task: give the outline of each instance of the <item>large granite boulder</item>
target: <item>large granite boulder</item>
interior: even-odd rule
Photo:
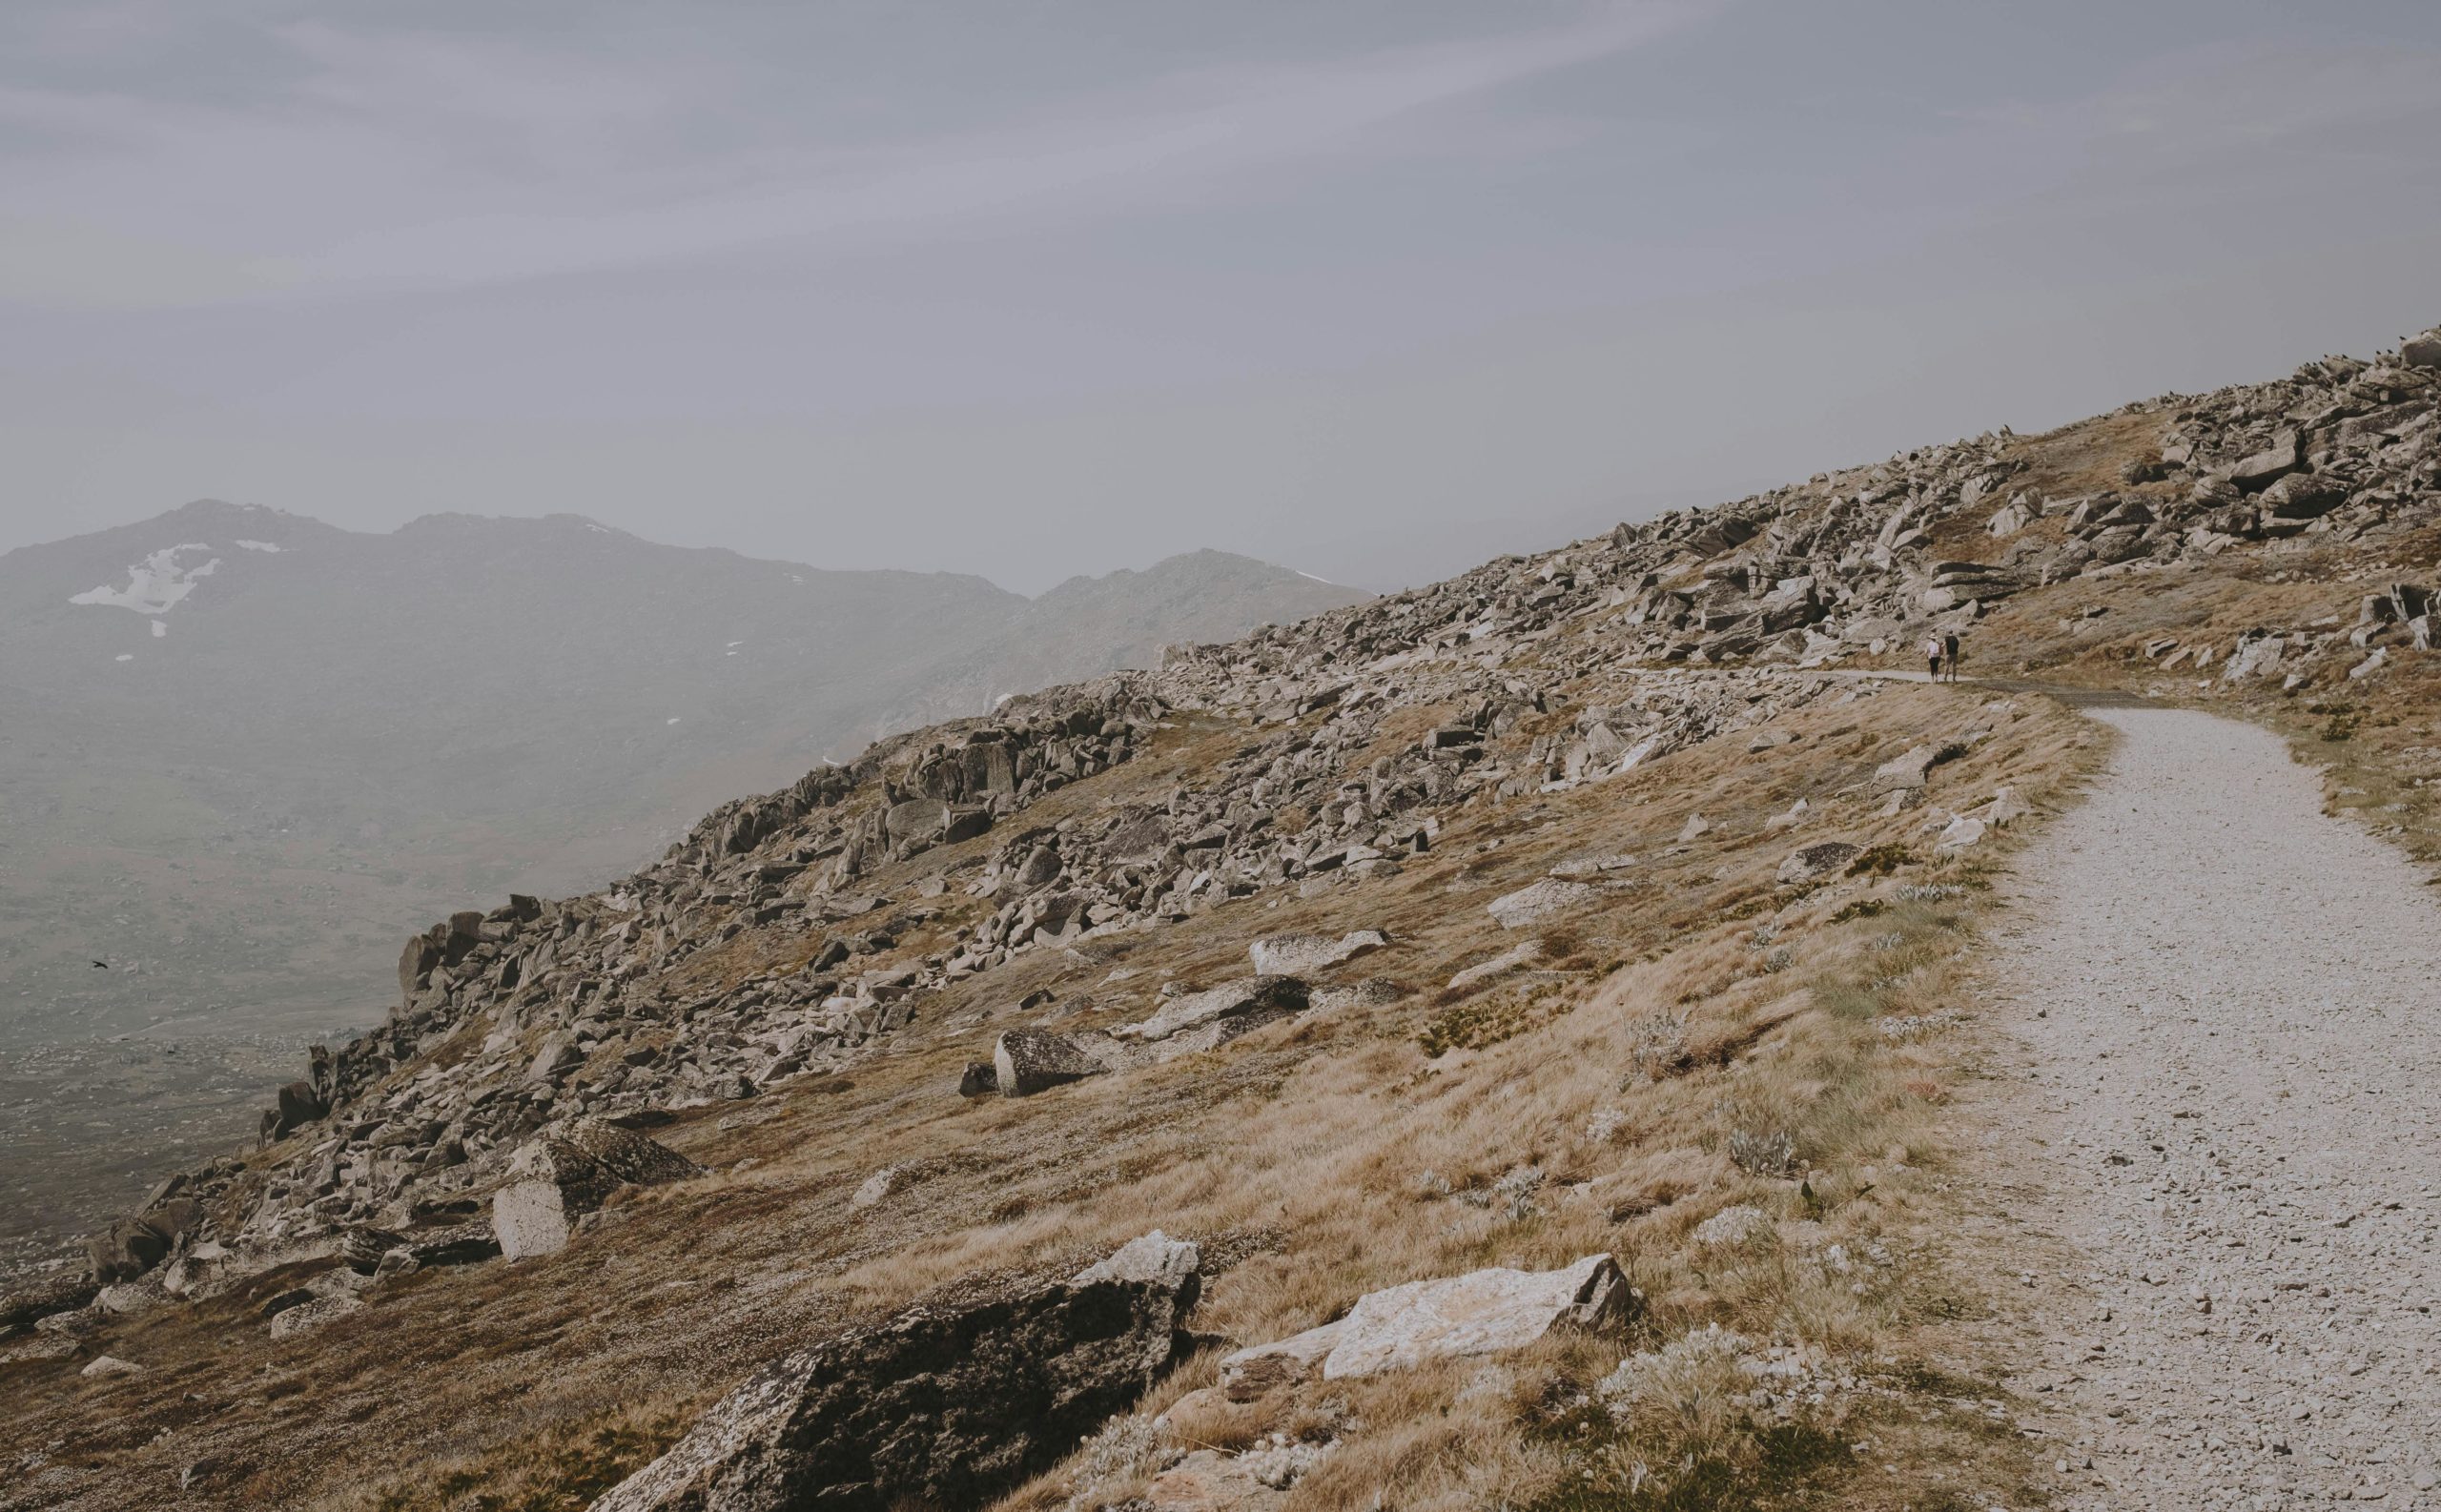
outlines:
[[[1195,1298],[1195,1273],[1177,1274],[1179,1244],[1150,1235],[1105,1262],[1127,1274],[1058,1283],[1021,1296],[964,1305],[927,1305],[769,1362],[708,1412],[678,1444],[594,1503],[594,1512],[773,1512],[816,1506],[840,1512],[883,1512],[905,1506],[979,1507],[1054,1463],[1109,1418],[1126,1411],[1179,1359],[1188,1343],[1181,1324]]]
[[[510,1260],[564,1250],[580,1217],[600,1208],[621,1186],[657,1184],[702,1175],[701,1167],[640,1133],[589,1120],[531,1141],[511,1157],[507,1181],[494,1194],[492,1229],[501,1254]]]
[[[1110,1067],[1090,1054],[1071,1036],[1052,1032],[1019,1030],[1003,1032],[995,1042],[994,1062],[995,1089],[1005,1096],[1024,1096],[1053,1087],[1106,1073]]]

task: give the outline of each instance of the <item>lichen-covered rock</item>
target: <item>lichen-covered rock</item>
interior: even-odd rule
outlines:
[[[1546,878],[1495,899],[1486,908],[1502,929],[1515,930],[1586,903],[1600,895],[1600,889],[1588,884],[1555,878]]]
[[[493,1195],[493,1228],[502,1255],[512,1260],[564,1250],[579,1217],[597,1210],[621,1185],[664,1183],[703,1174],[701,1167],[639,1133],[605,1123],[583,1122],[523,1145],[510,1160],[508,1180]]]
[[[995,1046],[994,1069],[995,1088],[1005,1096],[1025,1096],[1051,1088],[1107,1073],[1108,1066],[1088,1053],[1071,1036],[1036,1031],[1009,1031],[998,1036]]]
[[[1274,935],[1257,939],[1249,949],[1255,971],[1262,975],[1311,974],[1387,945],[1386,935],[1376,930],[1361,930],[1337,937],[1307,933]]]
[[[66,1272],[25,1282],[0,1294],[0,1338],[31,1328],[42,1318],[86,1306],[92,1301],[103,1282],[92,1273]]]
[[[1228,982],[1218,987],[1170,999],[1149,1019],[1116,1030],[1116,1036],[1143,1041],[1160,1041],[1183,1032],[1220,1020],[1271,1019],[1302,1011],[1308,1004],[1308,991],[1304,982],[1290,976],[1263,975]]]
[[[816,1506],[847,1512],[884,1512],[905,1505],[980,1506],[1057,1461],[1104,1420],[1130,1408],[1181,1356],[1194,1288],[1154,1279],[1101,1279],[1053,1285],[1021,1297],[972,1305],[915,1307],[876,1327],[849,1334],[772,1361],[706,1415],[678,1444],[594,1503],[594,1512],[771,1512]]]
[[[1832,874],[1848,866],[1862,852],[1862,848],[1853,843],[1840,841],[1824,841],[1801,848],[1785,858],[1775,874],[1777,883],[1784,886],[1803,884]]]

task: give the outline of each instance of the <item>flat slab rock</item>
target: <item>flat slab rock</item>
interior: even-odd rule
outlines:
[[[1336,939],[1322,934],[1293,933],[1258,938],[1248,949],[1256,972],[1264,975],[1312,973],[1336,966],[1365,952],[1387,946],[1387,937],[1377,930],[1364,930],[1349,932]]]
[[[1135,1242],[1078,1277],[1020,1297],[958,1307],[926,1306],[770,1362],[708,1413],[679,1443],[594,1503],[594,1512],[772,1512],[815,1506],[846,1512],[886,1512],[905,1505],[980,1506],[1056,1461],[1107,1419],[1128,1410],[1188,1347],[1181,1324],[1196,1298],[1195,1247],[1156,1234]]]
[[[1319,1376],[1325,1380],[1365,1377],[1446,1357],[1480,1355],[1525,1347],[1557,1328],[1593,1328],[1631,1320],[1643,1304],[1610,1256],[1590,1255],[1561,1270],[1535,1273],[1497,1267],[1452,1277],[1414,1282],[1364,1296],[1345,1318],[1279,1341],[1237,1352],[1221,1360],[1222,1380],[1232,1400],[1248,1400],[1275,1387]]]
[[[1486,907],[1493,918],[1504,930],[1518,930],[1600,896],[1601,889],[1585,883],[1552,878],[1547,878],[1497,898]]]
[[[1114,1031],[1118,1037],[1141,1041],[1159,1041],[1215,1021],[1254,1016],[1278,1017],[1304,1011],[1309,1000],[1306,984],[1294,976],[1262,975],[1228,982],[1214,988],[1170,999],[1150,1018]]]

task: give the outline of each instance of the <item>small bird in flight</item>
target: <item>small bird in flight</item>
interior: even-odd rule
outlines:
[[[109,970],[110,968],[106,962],[99,960],[92,960],[91,964],[93,969]]]

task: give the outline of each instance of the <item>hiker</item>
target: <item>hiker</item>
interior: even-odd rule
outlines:
[[[1929,636],[1923,647],[1928,663],[1928,673],[1932,680],[1938,681],[1942,670],[1944,648],[1941,639],[1937,635]]]
[[[1943,641],[1946,657],[1948,682],[1955,683],[1958,679],[1961,651],[1960,636],[1953,629],[1945,633]]]

